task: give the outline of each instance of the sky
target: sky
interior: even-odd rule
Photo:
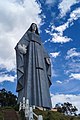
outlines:
[[[70,102],[78,108],[78,112],[80,113],[80,61],[80,0],[29,0],[31,1],[25,0],[2,0],[4,1],[0,1],[0,89],[4,88],[11,91],[15,94],[17,95],[16,90],[16,85],[17,81],[16,74],[16,56],[15,51],[14,49],[17,43],[27,30],[31,24],[31,23],[35,22],[38,26],[40,35],[42,40],[42,42],[45,48],[49,54],[51,59],[51,66],[52,76],[51,81],[52,79],[52,85],[50,88],[51,98],[53,107],[58,103]]]

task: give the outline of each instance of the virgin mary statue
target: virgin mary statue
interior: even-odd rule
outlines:
[[[17,87],[16,91],[18,92],[18,103],[22,102],[24,96],[27,99],[29,99],[30,105],[31,106],[35,105],[37,107],[49,108],[50,109],[52,105],[51,106],[51,102],[49,88],[51,85],[51,67],[50,58],[48,54],[44,48],[39,35],[37,25],[34,23],[32,23],[30,27],[17,44],[15,48],[16,52],[16,56],[17,72]]]

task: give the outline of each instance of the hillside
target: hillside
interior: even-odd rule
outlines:
[[[80,117],[66,116],[58,112],[48,111],[41,111],[36,109],[35,112],[36,114],[40,114],[43,115],[44,120],[80,120]]]
[[[66,116],[58,112],[48,111],[41,111],[37,109],[35,109],[34,111],[38,116],[38,114],[41,115],[39,114],[43,115],[44,120],[80,120],[80,117],[76,116],[77,117],[71,116]],[[24,118],[22,118],[22,115],[20,111],[20,113],[15,111],[15,110],[11,108],[8,109],[4,108],[6,109],[1,109],[0,107],[0,120],[4,120],[2,119],[7,120],[24,120]],[[37,120],[36,117],[35,120]],[[20,118],[20,116],[21,116],[21,117]]]
[[[80,120],[80,117],[66,116],[58,112],[48,111],[41,111],[37,109],[34,110],[34,111],[38,116],[38,114],[41,115],[39,114],[43,115],[44,120]],[[0,109],[0,120],[4,120],[2,119],[7,120],[24,120],[24,117],[23,119],[21,115],[22,115],[20,111],[20,113],[15,111],[14,109],[10,108],[8,109]],[[35,120],[37,120],[36,117]],[[21,117],[20,117],[20,116],[21,116]]]
[[[11,108],[7,108],[3,109],[0,109],[0,120],[20,120],[19,117],[19,116],[15,110]]]

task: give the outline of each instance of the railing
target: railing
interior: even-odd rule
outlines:
[[[26,100],[24,96],[23,98],[23,102],[21,103],[20,101],[19,111],[23,109],[25,113],[25,116],[26,120],[34,120],[33,115],[38,119],[36,120],[43,120],[43,119],[42,115],[36,115],[33,111],[34,108],[35,110],[35,106],[31,107],[29,105],[29,100],[27,98]]]

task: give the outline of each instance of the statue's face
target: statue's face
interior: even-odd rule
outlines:
[[[32,27],[32,31],[36,31],[36,24],[33,24]]]

